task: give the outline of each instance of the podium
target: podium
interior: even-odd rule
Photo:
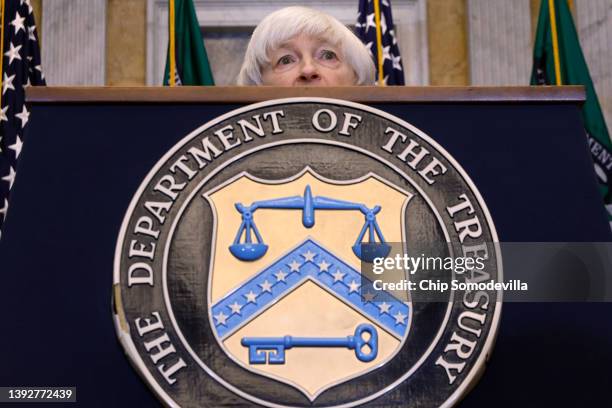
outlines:
[[[210,120],[239,107],[261,101],[294,97],[322,97],[357,102],[379,109],[412,124],[435,140],[461,164],[485,199],[501,242],[610,242],[610,230],[598,191],[579,111],[585,95],[582,87],[517,87],[501,88],[393,87],[315,88],[231,87],[173,88],[47,88],[28,88],[31,116],[0,244],[1,293],[4,328],[0,347],[4,350],[0,384],[6,386],[77,386],[77,401],[88,406],[156,406],[156,399],[129,363],[117,339],[111,313],[113,259],[121,222],[135,192],[154,164],[183,137]],[[480,382],[465,398],[460,406],[490,406],[597,404],[607,393],[611,378],[607,368],[612,362],[609,304],[567,304],[505,304],[494,353]]]

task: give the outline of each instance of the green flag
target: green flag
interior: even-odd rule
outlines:
[[[170,86],[181,85],[214,85],[212,74],[199,25],[192,0],[169,0],[169,44],[163,83]],[[173,80],[170,76],[169,72],[173,73]]]
[[[566,0],[542,0],[540,9],[534,49],[534,59],[531,80],[531,85],[584,85],[586,89],[586,101],[583,106],[582,113],[587,135],[587,139],[594,163],[596,175],[600,183],[600,188],[608,213],[608,217],[612,224],[612,145],[606,125],[585,59],[581,49],[571,13]]]

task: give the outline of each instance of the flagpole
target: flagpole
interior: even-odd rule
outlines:
[[[169,73],[168,84],[172,87],[176,85],[175,80],[176,76],[175,53],[175,0],[169,0]]]
[[[382,43],[381,22],[380,13],[379,0],[374,0],[374,5],[376,28],[377,47],[378,73],[378,86],[384,86],[384,77],[382,55]]]
[[[557,31],[555,10],[554,5],[554,0],[549,0],[549,14],[551,26],[551,32],[553,47],[554,65],[555,69],[556,81],[556,85],[562,85],[562,82],[560,66],[559,50],[558,41]]]

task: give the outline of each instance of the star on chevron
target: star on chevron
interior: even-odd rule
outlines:
[[[16,59],[21,60],[21,55],[20,57],[19,51],[22,47],[22,45],[18,45],[16,48],[12,42],[11,41],[9,45],[10,49],[3,55],[9,57],[9,66]]]
[[[363,295],[364,302],[372,302],[376,296],[377,295],[369,291],[364,294]]]
[[[276,277],[277,282],[285,282],[285,279],[287,275],[287,273],[285,273],[282,270],[273,275]]]
[[[242,304],[241,306],[236,300],[233,304],[229,305],[232,311],[232,314],[236,314],[240,315],[241,313]]]
[[[9,190],[12,189],[16,173],[15,172],[12,166],[10,166],[9,174],[6,176],[1,179],[9,183]]]
[[[9,23],[14,26],[15,32],[16,35],[20,30],[24,30],[25,33],[25,28],[24,23],[25,17],[21,17],[18,12],[16,12],[16,16],[14,20]]]
[[[214,315],[214,319],[215,318],[217,322],[216,324],[217,326],[222,325],[226,325],[226,321],[228,317],[227,315],[226,315],[222,312],[221,312],[216,315]]]
[[[271,293],[272,292],[271,290],[272,284],[266,280],[261,284],[258,285],[262,288],[262,293],[265,292]]]
[[[14,80],[16,75],[14,74],[10,76],[7,76],[6,71],[3,75],[3,80],[2,95],[4,95],[5,94],[7,90],[12,89],[10,90],[15,90],[15,88],[13,84],[13,80]]]
[[[349,285],[349,294],[358,291],[360,286],[354,279]]]
[[[305,261],[303,262],[309,262],[307,261],[313,262],[314,258],[317,255],[309,250],[305,253],[301,255],[305,258]]]
[[[10,149],[14,151],[15,153],[15,158],[17,159],[19,156],[21,152],[22,148],[22,144],[23,144],[19,136],[17,134],[16,138],[15,143],[7,147]]]
[[[333,274],[332,275],[334,278],[334,282],[339,282],[337,281],[343,282],[343,278],[345,275],[345,273],[342,273],[338,268],[337,271]]]
[[[405,326],[405,320],[407,316],[398,311],[393,317],[395,318],[395,324],[404,324]]]
[[[300,269],[301,264],[300,264],[294,260],[288,265],[290,267],[290,271],[293,272],[299,272],[299,267]]]
[[[385,302],[384,302],[379,305],[378,305],[380,312],[381,315],[385,313],[389,314],[389,311],[391,307],[391,305]]]
[[[251,290],[250,292],[245,295],[242,295],[247,299],[247,303],[252,303],[257,304],[256,297],[258,296]]]
[[[16,114],[14,115],[20,119],[22,123],[21,127],[24,128],[27,123],[28,122],[30,113],[27,110],[25,104],[23,105],[23,109],[21,113]]]
[[[319,272],[328,272],[329,270],[329,266],[332,265],[323,260],[322,262],[318,264],[319,270]]]

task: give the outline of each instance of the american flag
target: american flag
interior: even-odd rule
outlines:
[[[377,85],[405,85],[404,73],[393,23],[390,0],[360,0],[359,4],[358,17],[356,25],[356,32],[358,36],[367,47],[374,60],[376,68]]]
[[[0,0],[1,8],[1,42],[2,48],[1,71],[0,126],[0,232],[3,223],[6,218],[9,204],[9,196],[15,180],[18,161],[24,141],[24,131],[29,119],[30,114],[25,104],[25,88],[31,85],[46,85],[41,67],[41,59],[34,18],[33,10],[29,0]]]

